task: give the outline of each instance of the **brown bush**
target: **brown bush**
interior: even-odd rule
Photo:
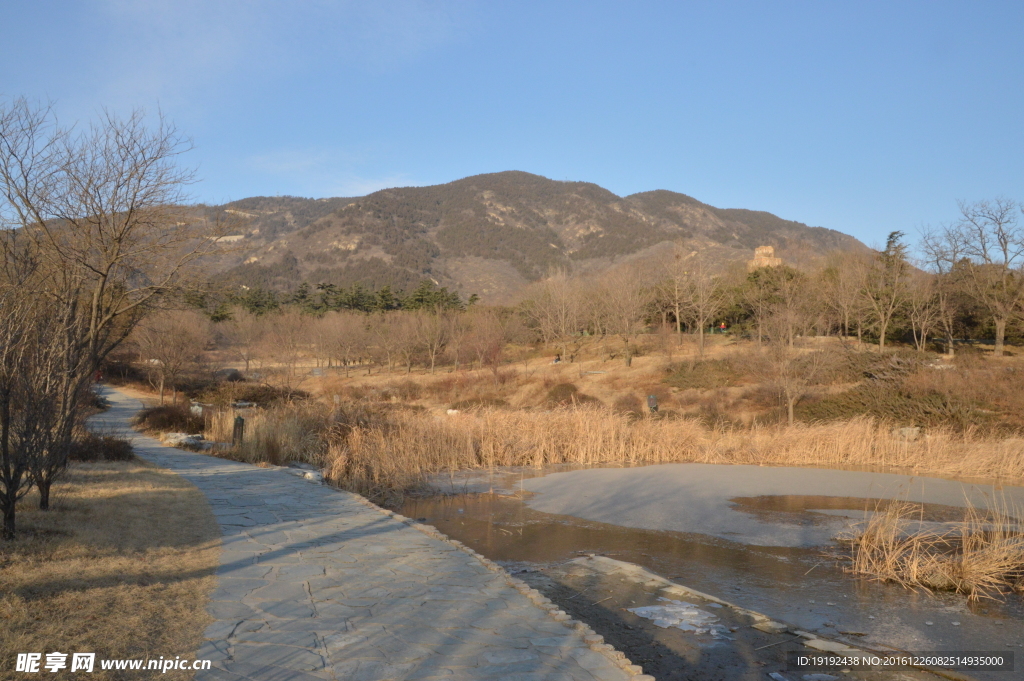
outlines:
[[[495,397],[477,397],[463,400],[452,403],[449,408],[459,410],[465,410],[485,408],[508,408],[509,404],[506,400]]]
[[[421,397],[423,390],[421,386],[417,382],[410,380],[405,380],[388,383],[381,388],[380,395],[382,399],[394,399],[402,401],[413,401],[417,400]]]
[[[646,410],[644,403],[639,397],[633,394],[626,394],[617,398],[613,404],[612,408],[615,413],[620,414],[631,414],[637,416],[642,415]]]
[[[162,405],[141,410],[133,420],[133,425],[144,431],[159,432],[182,432],[192,434],[202,433],[205,427],[204,420],[201,416],[193,415],[189,409],[176,405]]]
[[[700,389],[707,390],[732,385],[736,385],[748,378],[732,359],[720,359],[716,360],[707,360],[691,363],[684,362],[673,367],[665,380],[668,385],[681,389]]]
[[[546,399],[547,404],[551,406],[562,407],[589,404],[598,405],[602,404],[598,398],[580,392],[575,384],[571,383],[560,383],[551,388],[548,392]]]
[[[309,394],[303,391],[295,390],[287,391],[276,387],[263,384],[240,381],[223,381],[202,392],[197,397],[198,401],[219,406],[225,406],[235,402],[252,402],[262,407],[267,407],[290,401],[309,399]]]
[[[90,431],[79,435],[72,442],[68,458],[73,461],[86,462],[111,461],[130,461],[135,458],[132,443],[127,439],[110,435],[99,435]]]

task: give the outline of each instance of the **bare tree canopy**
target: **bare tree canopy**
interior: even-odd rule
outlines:
[[[1020,219],[1024,206],[1010,199],[999,198],[972,203],[959,202],[960,219],[955,223],[925,234],[922,246],[930,263],[939,274],[958,272],[971,298],[988,312],[995,325],[995,354],[1003,354],[1007,322],[1021,314],[1021,305],[1024,300],[1024,285],[1022,281],[1022,267],[1024,263],[1024,229]]]
[[[5,506],[25,490],[17,471],[24,463],[46,509],[50,482],[66,467],[73,426],[80,417],[84,397],[98,364],[126,337],[149,310],[190,283],[191,265],[216,245],[208,226],[189,212],[184,191],[194,175],[178,167],[178,157],[192,145],[161,117],[151,130],[140,111],[123,120],[107,112],[97,123],[78,129],[60,126],[52,108],[17,99],[0,102],[0,285],[7,306],[0,315],[0,333],[7,344],[5,375],[18,380],[0,388],[7,391],[4,424],[0,502]],[[30,327],[24,327],[17,311],[27,305],[34,312]],[[14,536],[13,509],[8,522],[5,516],[5,536]],[[23,431],[31,422],[39,432],[31,438]],[[20,443],[20,453],[9,448],[12,442]],[[29,383],[18,377],[31,376]]]
[[[179,156],[191,148],[191,143],[163,118],[150,130],[141,110],[122,120],[107,112],[100,121],[80,131],[60,126],[52,109],[20,99],[0,105],[0,225],[4,230],[4,249],[29,248],[41,262],[34,284],[52,298],[78,298],[88,319],[86,342],[95,361],[100,361],[160,298],[189,284],[194,262],[215,247],[214,230],[189,211],[185,189],[194,179],[193,171],[177,167]]]
[[[908,277],[911,269],[906,259],[906,246],[902,243],[903,233],[898,231],[890,234],[887,241],[885,250],[877,255],[867,270],[865,284],[862,293],[878,333],[880,349],[885,347],[886,335],[893,320],[905,305],[908,293]]]

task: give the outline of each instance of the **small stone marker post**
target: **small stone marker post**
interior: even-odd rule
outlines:
[[[649,395],[647,398],[647,402],[650,413],[658,413],[658,403],[656,395]]]
[[[242,443],[244,435],[244,426],[245,422],[243,416],[236,416],[234,420],[232,439],[232,444],[236,446]]]

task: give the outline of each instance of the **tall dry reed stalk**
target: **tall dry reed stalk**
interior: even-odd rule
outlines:
[[[1024,533],[1020,525],[1021,511],[997,503],[994,509],[980,510],[968,503],[963,521],[941,529],[933,529],[921,522],[919,506],[902,501],[895,501],[879,509],[865,522],[863,529],[847,540],[851,548],[849,571],[885,581],[898,583],[910,588],[923,587],[967,594],[972,600],[1011,591],[1024,592]]]
[[[346,439],[333,442],[326,456],[329,477],[360,492],[388,488],[398,491],[413,487],[431,473],[483,467],[559,464],[609,464],[632,465],[677,462],[689,462],[836,467],[861,466],[906,470],[937,475],[1024,479],[1024,439],[986,439],[939,430],[910,443],[889,428],[864,417],[841,423],[726,429],[709,429],[692,420],[631,419],[602,408],[574,408],[544,412],[489,410],[449,417],[403,413],[393,415],[387,424],[355,428]]]
[[[289,461],[299,461],[321,466],[325,464],[324,456],[328,448],[328,433],[330,426],[330,410],[316,403],[296,403],[248,413],[245,417],[245,435],[241,444],[232,448],[229,452],[232,458],[251,463],[263,462],[280,465]],[[231,442],[235,415],[234,411],[222,411],[212,415],[204,434],[208,440]]]
[[[889,427],[864,417],[842,422],[732,428],[708,428],[691,419],[634,419],[601,407],[577,407],[540,412],[488,409],[449,416],[407,411],[332,411],[322,405],[306,403],[260,411],[247,418],[245,442],[230,455],[248,462],[298,460],[320,465],[331,482],[381,501],[395,503],[402,493],[418,486],[432,473],[485,467],[560,464],[596,465],[605,464],[631,465],[688,462],[835,467],[862,466],[913,471],[921,474],[980,477],[1014,480],[1024,479],[1024,438],[999,439],[935,429],[916,441],[907,441]],[[207,438],[230,440],[231,413],[213,417]]]

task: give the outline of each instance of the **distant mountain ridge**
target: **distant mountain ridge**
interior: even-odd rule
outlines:
[[[506,300],[523,286],[557,268],[595,272],[623,261],[652,259],[681,241],[692,250],[703,250],[722,265],[749,260],[755,247],[770,244],[784,261],[798,266],[813,266],[831,251],[861,251],[867,248],[855,238],[833,230],[785,220],[765,212],[715,208],[683,194],[660,189],[621,197],[593,183],[555,181],[518,170],[473,176],[442,185],[388,189],[357,198],[305,199],[293,197],[254,197],[206,209],[213,216],[229,221],[236,237],[230,250],[209,264],[217,282],[291,291],[302,281],[347,286],[356,282],[375,289],[387,284],[398,290],[412,290],[423,278],[465,293],[478,293],[486,300]]]

